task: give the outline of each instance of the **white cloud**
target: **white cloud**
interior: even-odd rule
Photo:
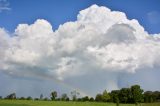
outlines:
[[[67,22],[59,27],[56,31],[53,31],[50,23],[43,19],[39,19],[34,23],[30,25],[26,24],[19,24],[15,32],[13,37],[9,37],[8,34],[4,29],[0,29],[0,57],[0,66],[0,70],[6,73],[23,77],[49,78],[59,80],[70,85],[77,87],[91,93],[105,89],[115,89],[119,87],[119,82],[125,81],[119,79],[122,73],[132,75],[137,75],[133,73],[143,72],[145,76],[145,69],[159,69],[160,63],[160,50],[159,35],[150,36],[138,22],[136,19],[129,20],[124,13],[117,11],[112,11],[105,7],[101,7],[94,5],[84,10],[80,11],[77,21],[73,22]],[[145,82],[142,84],[146,84]]]
[[[10,5],[8,1],[6,0],[0,0],[0,12],[5,11],[11,10],[12,9],[8,6]]]
[[[152,11],[147,14],[149,22],[152,24],[159,24],[160,22],[159,18],[160,20],[160,13],[156,11]]]

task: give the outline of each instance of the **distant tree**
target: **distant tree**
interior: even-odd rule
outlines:
[[[34,98],[34,100],[39,100],[39,98]]]
[[[46,97],[42,100],[46,101],[50,100]]]
[[[131,89],[129,88],[122,88],[120,91],[119,96],[120,102],[125,103],[130,102],[131,97],[132,99]]]
[[[82,98],[77,98],[78,103],[79,102],[82,101]]]
[[[149,103],[155,102],[159,102],[160,100],[160,92],[158,91],[147,91],[145,92],[144,93],[144,102]]]
[[[69,96],[66,100],[66,101],[70,101]]]
[[[25,99],[30,100],[32,100],[32,98],[33,97],[29,96]]]
[[[25,100],[27,98],[23,97],[20,97],[19,100]]]
[[[102,100],[103,102],[107,102],[110,98],[110,96],[105,89],[102,95]]]
[[[3,99],[2,95],[1,97],[0,95],[0,99]]]
[[[97,94],[95,98],[95,101],[100,102],[104,99],[102,99],[102,94]]]
[[[160,92],[158,91],[154,91],[152,95],[153,97],[153,101],[156,102],[160,102]]]
[[[143,99],[143,93],[142,95],[143,91],[140,87],[139,85],[133,85],[132,87],[131,85],[131,90],[132,96],[134,103],[137,103],[142,101]]]
[[[95,101],[94,100],[94,98],[92,97],[88,100],[91,102]]]
[[[52,91],[54,92],[51,92],[51,100],[55,100],[57,96],[57,92],[56,91]]]
[[[154,92],[150,91],[146,91],[145,93],[144,91],[144,102],[149,103],[153,102],[151,101],[152,95],[152,93]]]
[[[62,101],[66,101],[68,97],[66,93],[65,93],[61,95],[61,99]]]
[[[82,101],[89,101],[89,97],[87,96],[86,96],[82,98]]]
[[[62,98],[57,98],[56,101],[60,101],[61,99]]]
[[[43,100],[43,94],[40,95],[40,100]]]
[[[75,101],[77,100],[77,96],[81,94],[75,90],[71,92],[72,100]]]
[[[9,95],[5,98],[8,99],[16,99],[16,93],[13,93]]]
[[[110,97],[110,101],[116,103],[117,101],[117,97],[119,101],[119,98],[120,90],[112,90],[110,94],[109,92]]]

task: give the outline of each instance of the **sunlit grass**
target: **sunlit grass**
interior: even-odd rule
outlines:
[[[106,103],[90,102],[70,102],[54,101],[35,101],[29,100],[31,101],[25,100],[0,100],[0,106],[116,106],[116,104],[112,103]],[[147,104],[141,104],[141,106],[160,106],[160,103],[149,103]],[[136,106],[133,104],[121,104],[118,106]]]

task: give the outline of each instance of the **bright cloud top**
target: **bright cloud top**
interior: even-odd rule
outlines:
[[[19,24],[15,32],[12,36],[4,29],[0,28],[0,70],[8,74],[13,75],[24,77],[51,78],[64,81],[68,79],[76,79],[76,77],[91,76],[95,81],[99,79],[95,77],[97,73],[101,75],[106,78],[106,82],[110,83],[108,86],[106,83],[106,87],[113,86],[112,88],[117,88],[118,86],[116,81],[118,73],[129,73],[133,74],[144,69],[148,68],[152,69],[156,68],[160,66],[160,38],[159,34],[155,35],[149,35],[139,23],[136,19],[129,20],[124,13],[117,11],[112,11],[105,7],[94,5],[82,11],[81,10],[77,17],[77,21],[73,22],[67,22],[59,27],[56,31],[53,31],[50,23],[43,19],[39,19],[34,23],[30,25],[26,24]],[[112,75],[115,77],[110,78],[111,73],[117,73]],[[86,81],[85,84],[91,81]]]

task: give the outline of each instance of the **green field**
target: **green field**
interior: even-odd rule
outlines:
[[[116,104],[110,103],[105,103],[89,102],[70,102],[54,101],[35,101],[19,100],[0,100],[0,106],[116,106]],[[160,103],[153,103],[151,104],[141,104],[141,106],[160,106]],[[133,104],[120,104],[120,106],[136,106]]]

